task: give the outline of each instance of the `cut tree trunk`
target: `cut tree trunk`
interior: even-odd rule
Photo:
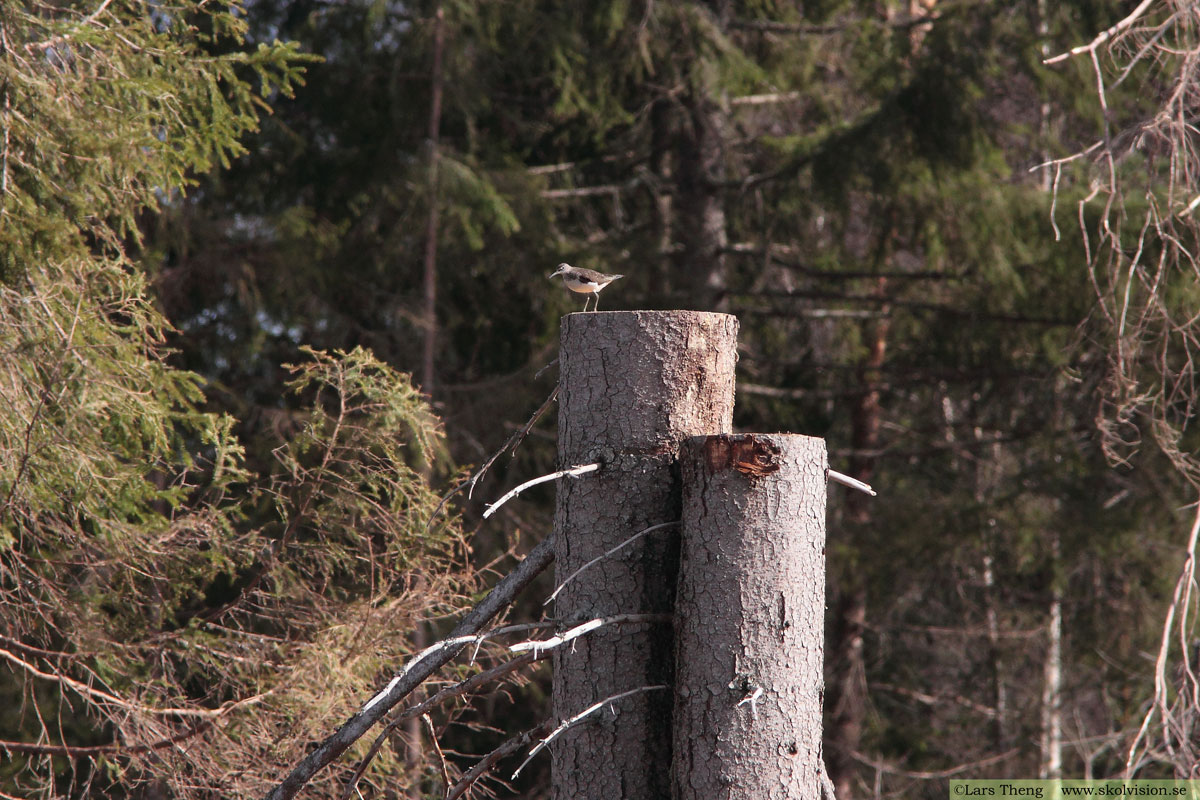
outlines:
[[[556,572],[560,580],[649,526],[679,520],[680,503],[676,464],[679,446],[687,437],[720,433],[731,429],[738,322],[731,316],[712,312],[579,312],[563,318],[560,361],[559,460],[563,468],[601,461],[601,471],[559,483],[555,520]],[[664,799],[670,796],[671,691],[638,692],[613,703],[554,741],[552,749],[553,797],[557,800]],[[597,702],[632,689],[673,683],[672,632],[662,624],[602,628],[555,653],[553,710],[558,720],[570,718]],[[671,612],[678,562],[678,532],[669,528],[649,534],[589,568],[564,588],[556,602],[555,615],[566,624],[617,614]]]
[[[820,794],[825,572],[826,449],[823,439],[787,434],[729,434],[689,439],[681,453],[683,509],[682,554],[675,616],[676,672],[673,767],[674,800],[813,800]]]

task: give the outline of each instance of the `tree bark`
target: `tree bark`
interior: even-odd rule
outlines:
[[[1057,574],[1060,568],[1061,541],[1057,531],[1050,534],[1052,562],[1055,574],[1052,585],[1047,630],[1047,648],[1044,663],[1044,680],[1042,696],[1039,779],[1057,779],[1062,777],[1063,723],[1062,714],[1062,600],[1061,577]]]
[[[810,800],[820,795],[823,633],[825,598],[825,522],[827,457],[823,439],[795,435],[727,434],[692,439],[684,444],[681,457],[683,507],[682,554],[675,618],[676,664],[673,779],[675,800]]]
[[[831,709],[826,762],[838,800],[853,800],[855,794],[856,754],[859,750],[866,719],[866,667],[864,644],[869,596],[867,586],[861,576],[852,571],[837,587],[829,649],[830,660],[829,705]],[[881,370],[884,365],[890,328],[887,277],[879,277],[874,291],[881,301],[881,310],[886,316],[872,322],[864,332],[870,347],[861,368],[862,391],[851,412],[853,449],[858,454],[850,460],[850,475],[866,482],[871,482],[877,463],[882,419],[881,394]],[[872,505],[868,495],[850,491],[845,500],[846,531],[858,547],[870,547],[870,538],[864,535],[872,527]]]
[[[651,186],[654,208],[651,224],[657,251],[652,269],[648,270],[650,297],[660,300],[669,296],[673,290],[671,276],[681,270],[683,265],[674,263],[675,210],[674,193],[666,190],[675,180],[674,170],[677,142],[674,105],[668,98],[659,98],[652,103],[649,116],[651,140],[649,167],[655,179]]]
[[[429,208],[426,223],[423,263],[423,334],[421,387],[432,403],[435,390],[437,335],[437,247],[439,220],[440,183],[439,172],[440,150],[439,144],[443,87],[444,15],[442,6],[437,3],[434,17],[434,35],[431,74],[431,99],[428,127],[429,164],[428,171]],[[424,739],[420,718],[413,718],[404,724],[405,761],[409,768],[415,770],[424,760]],[[419,652],[428,646],[428,636],[423,624],[418,623],[413,632],[413,648]],[[421,473],[426,483],[431,483],[433,464],[428,461],[421,465]]]
[[[436,8],[434,22],[433,63],[431,71],[431,101],[428,126],[429,168],[428,177],[429,207],[426,225],[423,265],[423,322],[424,334],[422,356],[422,389],[432,400],[436,374],[437,306],[437,281],[436,262],[440,195],[439,189],[440,129],[442,110],[443,82],[444,11],[439,2]]]
[[[679,141],[678,182],[679,234],[682,246],[681,261],[689,272],[691,300],[698,308],[728,309],[726,254],[728,239],[722,186],[725,180],[725,164],[726,112],[700,88],[695,88],[681,100],[686,114]]]
[[[651,525],[679,520],[680,500],[676,468],[678,448],[684,439],[731,429],[738,321],[732,316],[707,312],[576,312],[563,318],[560,364],[559,457],[562,468],[600,461],[604,466],[599,472],[560,482],[555,517],[556,570],[560,579]],[[664,799],[670,796],[671,693],[645,692],[625,698],[552,743],[553,797],[559,800]],[[554,714],[563,720],[608,697],[643,686],[667,684],[673,681],[672,634],[662,625],[635,630],[600,629],[554,655]],[[590,567],[560,593],[555,615],[567,624],[619,613],[663,613],[673,608],[678,556],[678,531],[668,528],[651,534]]]

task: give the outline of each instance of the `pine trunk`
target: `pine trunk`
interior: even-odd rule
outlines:
[[[679,210],[679,235],[682,246],[681,261],[689,272],[691,302],[700,308],[728,309],[726,254],[728,238],[722,186],[725,180],[725,112],[699,89],[683,99],[686,116],[680,138],[678,166]]]

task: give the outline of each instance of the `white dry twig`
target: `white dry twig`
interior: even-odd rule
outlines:
[[[1168,749],[1172,716],[1167,706],[1168,691],[1166,669],[1174,627],[1176,613],[1182,614],[1180,628],[1181,645],[1186,671],[1192,673],[1188,657],[1187,626],[1186,618],[1191,602],[1191,595],[1196,577],[1196,561],[1198,540],[1200,540],[1200,503],[1197,503],[1196,515],[1190,534],[1184,565],[1177,583],[1173,599],[1169,606],[1163,628],[1159,652],[1155,664],[1155,702],[1147,711],[1139,730],[1128,750],[1125,773],[1128,778],[1132,776],[1138,748],[1146,737],[1156,711],[1160,714],[1164,737]]]
[[[670,622],[672,618],[670,614],[641,613],[631,613],[592,619],[568,630],[561,634],[540,640],[530,640],[513,644],[508,648],[512,652],[522,652],[532,650],[538,657],[545,651],[559,647],[587,633],[607,625],[630,622]]]
[[[489,505],[481,516],[485,519],[492,515],[506,502],[519,494],[527,488],[562,477],[574,477],[599,470],[601,463],[593,463],[585,465],[578,466],[541,476],[525,482],[512,489],[495,502]]]
[[[551,623],[521,623],[475,634],[465,635],[441,640],[427,647],[406,662],[383,689],[364,704],[360,711],[365,712],[385,697],[392,688],[417,664],[430,655],[439,651],[472,643],[479,644],[486,640],[497,636],[538,627],[544,627]]]
[[[1153,4],[1155,0],[1143,0],[1129,15],[1095,37],[1090,43],[1076,47],[1064,53],[1043,60],[1043,64],[1048,65],[1060,62],[1081,54],[1087,53],[1094,54],[1097,48],[1130,26],[1146,13]]]
[[[668,689],[667,685],[660,684],[640,687],[608,697],[594,704],[583,711],[565,720],[553,731],[534,746],[526,758],[510,777],[514,780],[529,762],[555,738],[587,717],[605,706],[635,694]]]
[[[642,537],[657,530],[682,524],[680,520],[650,526],[635,534],[599,556],[589,561],[576,570],[559,584],[548,598],[544,601],[543,605],[548,605],[553,601],[566,585],[581,573],[598,562],[610,556]]]
[[[877,496],[877,494],[870,485],[832,469],[827,469],[827,475],[829,479],[872,496]]]
[[[560,635],[553,636],[543,640],[533,640],[517,643],[510,646],[509,650],[514,653],[532,650],[537,654],[545,650],[555,648],[602,626],[605,622],[600,618],[596,618],[572,628]]]
[[[737,703],[735,707],[740,707],[744,705],[749,705],[752,713],[752,718],[757,722],[757,702],[764,693],[763,687],[756,687],[753,691],[745,696],[742,700]]]

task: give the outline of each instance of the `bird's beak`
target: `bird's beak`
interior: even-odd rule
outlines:
[[[562,268],[559,268],[547,276],[548,278],[552,278],[562,273]]]

